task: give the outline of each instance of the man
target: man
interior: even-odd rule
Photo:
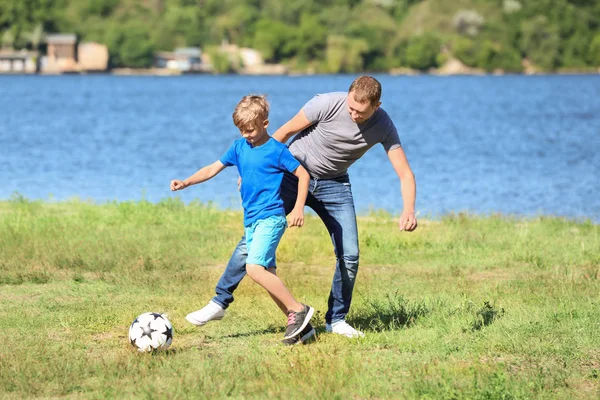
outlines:
[[[306,205],[312,208],[324,223],[332,239],[336,258],[336,266],[326,314],[326,331],[350,337],[357,337],[365,335],[348,324],[345,319],[350,307],[359,261],[359,249],[356,216],[349,178],[347,169],[378,142],[382,144],[401,182],[401,191],[404,207],[399,223],[400,231],[413,231],[417,226],[415,212],[416,185],[414,176],[401,145],[396,128],[387,113],[380,107],[381,85],[374,77],[361,76],[352,83],[348,92],[335,92],[315,96],[297,114],[274,133],[273,138],[283,143],[296,134],[289,146],[290,151],[309,173],[311,177]],[[226,309],[233,300],[233,293],[245,275],[246,245],[244,236],[234,251],[225,271],[216,287],[216,295],[206,307],[187,315],[186,319],[193,324],[201,326],[212,320],[222,319]],[[292,175],[286,174],[282,182],[281,193],[287,213],[292,210],[296,198],[297,182]],[[306,341],[314,335],[314,329],[309,324],[296,340],[284,341],[285,345]]]

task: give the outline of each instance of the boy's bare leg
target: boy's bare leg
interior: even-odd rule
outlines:
[[[279,307],[283,311],[287,314],[288,309],[296,312],[301,312],[304,307],[301,303],[297,302],[290,292],[285,286],[279,277],[274,273],[267,270],[262,266],[254,264],[247,264],[246,267],[247,274],[256,282],[261,286],[266,289]]]
[[[271,297],[273,300],[285,315],[287,315],[287,311],[288,311],[283,303],[282,303],[274,296],[269,293]],[[272,267],[273,268],[268,268],[267,271],[275,275],[277,275],[276,272],[276,268]]]

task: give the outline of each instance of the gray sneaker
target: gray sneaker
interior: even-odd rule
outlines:
[[[295,312],[291,310],[288,311],[288,321],[285,335],[283,339],[289,339],[299,335],[302,331],[308,324],[314,313],[314,309],[312,307],[303,304],[303,309],[299,312]]]
[[[315,330],[309,322],[301,332],[300,335],[287,339],[280,341],[285,345],[289,346],[302,343],[305,344],[315,338]]]

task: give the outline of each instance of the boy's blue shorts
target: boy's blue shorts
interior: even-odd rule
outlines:
[[[274,215],[257,221],[245,228],[246,244],[248,251],[247,264],[254,264],[262,266],[266,268],[276,267],[276,250],[279,242],[287,226],[287,221],[285,216],[281,215]]]

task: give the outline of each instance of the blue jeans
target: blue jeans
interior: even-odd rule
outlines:
[[[328,310],[325,317],[327,323],[337,322],[344,319],[349,310],[359,262],[359,252],[356,216],[351,188],[348,175],[330,179],[321,179],[311,178],[306,205],[313,209],[325,225],[331,237],[336,257],[336,266],[328,302]],[[245,237],[242,237],[234,251],[225,270],[216,287],[216,295],[212,300],[226,309],[233,300],[233,293],[246,274],[245,268],[247,253]],[[295,204],[297,193],[297,177],[286,173],[282,182],[281,193],[286,213],[290,213]]]

